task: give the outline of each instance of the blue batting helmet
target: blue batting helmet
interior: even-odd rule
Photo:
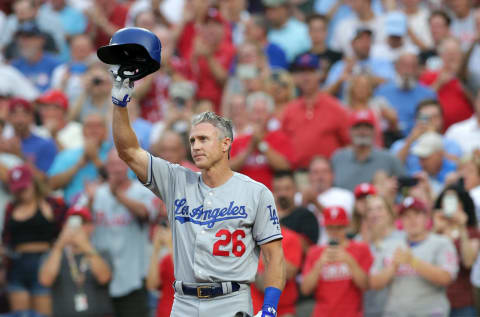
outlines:
[[[100,47],[97,51],[97,55],[101,61],[107,64],[120,65],[118,72],[119,76],[124,78],[128,78],[132,81],[140,79],[156,71],[160,68],[161,56],[161,43],[157,36],[150,31],[142,28],[132,27],[128,27],[119,30],[113,35],[108,45]]]

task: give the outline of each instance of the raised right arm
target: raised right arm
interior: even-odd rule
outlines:
[[[131,126],[127,108],[115,105],[114,104],[113,117],[113,139],[120,158],[127,163],[127,164],[134,172],[142,183],[147,183],[148,174],[147,172],[149,157],[148,153],[143,149],[140,146],[136,136]]]

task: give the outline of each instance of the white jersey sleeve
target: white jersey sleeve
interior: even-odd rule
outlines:
[[[259,198],[258,209],[256,213],[255,221],[252,232],[255,240],[258,245],[261,245],[274,240],[280,239],[282,238],[279,220],[276,209],[274,198],[271,192],[267,188],[263,188]]]

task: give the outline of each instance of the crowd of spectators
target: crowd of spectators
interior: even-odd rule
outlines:
[[[97,59],[96,52],[118,29],[128,26],[147,28],[162,41],[162,64],[159,71],[138,81],[128,109],[132,125],[142,147],[157,156],[197,171],[190,157],[188,138],[191,116],[212,110],[233,121],[234,139],[231,150],[231,168],[266,185],[273,192],[282,228],[288,281],[279,303],[279,316],[480,316],[480,3],[476,0],[1,0],[0,5],[0,230],[2,234],[0,270],[0,315],[25,317],[60,316],[169,316],[173,298],[173,268],[171,235],[164,203],[141,184],[114,151],[111,132],[111,78],[108,67]],[[251,287],[253,305],[257,310],[263,298],[263,262]]]

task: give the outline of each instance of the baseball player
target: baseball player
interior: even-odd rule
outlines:
[[[194,163],[202,172],[198,173],[153,156],[140,147],[131,125],[126,107],[134,87],[128,78],[122,79],[112,67],[114,86],[112,90],[113,112],[113,137],[119,155],[129,166],[143,183],[164,201],[173,235],[173,254],[176,280],[174,284],[175,296],[171,316],[188,317],[214,316],[218,317],[251,316],[253,312],[249,283],[254,281],[261,249],[265,262],[265,296],[262,308],[256,316],[276,316],[278,300],[285,283],[285,265],[281,242],[282,236],[273,196],[266,187],[244,175],[233,172],[229,166],[229,152],[233,140],[231,122],[211,112],[202,113],[193,119],[189,140]]]

